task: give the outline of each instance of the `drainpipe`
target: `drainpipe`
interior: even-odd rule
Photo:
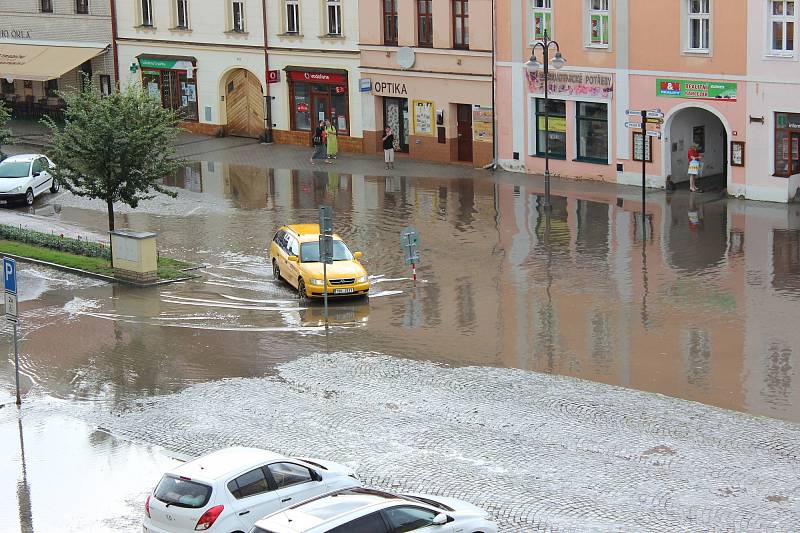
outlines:
[[[118,88],[120,86],[118,54],[117,41],[118,37],[116,15],[116,0],[110,0],[111,27],[112,31],[112,51],[113,65],[115,80],[115,84]]]
[[[267,16],[267,0],[262,0],[262,17],[264,37],[265,78],[265,95],[266,100],[265,119],[267,124],[264,135],[264,141],[267,143],[273,143],[274,141],[273,136],[271,102],[269,75],[268,37]]]
[[[490,167],[493,171],[497,169],[498,163],[498,151],[496,105],[496,86],[497,82],[496,75],[496,50],[497,46],[496,37],[496,0],[492,0],[492,127],[493,159]]]

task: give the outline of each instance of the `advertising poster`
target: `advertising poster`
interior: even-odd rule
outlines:
[[[687,80],[657,79],[657,96],[664,97],[713,100],[722,101],[729,101],[733,102],[737,100],[737,83],[709,81]]]
[[[434,108],[434,101],[413,100],[413,117],[415,134],[420,135],[426,135],[430,136],[434,134],[435,113]]]
[[[492,108],[476,106],[473,109],[473,139],[478,142],[493,142],[493,113]]]

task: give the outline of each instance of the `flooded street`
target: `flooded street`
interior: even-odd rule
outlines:
[[[569,531],[590,524],[622,524],[624,530],[668,531],[698,529],[751,516],[753,527],[780,530],[800,514],[795,474],[800,428],[800,329],[792,327],[800,305],[800,207],[722,199],[718,195],[652,192],[642,217],[639,189],[560,181],[554,184],[552,212],[542,208],[540,181],[526,176],[501,175],[484,179],[391,177],[274,169],[201,161],[165,183],[179,191],[179,199],[159,198],[118,216],[117,227],[156,231],[162,254],[203,264],[198,280],[142,289],[104,283],[22,263],[20,270],[22,385],[32,410],[19,421],[11,404],[0,410],[0,427],[11,463],[1,479],[18,481],[20,426],[33,446],[27,457],[44,454],[47,438],[75,444],[74,454],[91,470],[106,468],[91,461],[143,463],[121,497],[69,531],[134,531],[144,494],[173,460],[158,449],[192,455],[231,444],[257,445],[286,453],[323,454],[355,466],[375,485],[448,492],[446,482],[474,469],[465,493],[487,503],[506,531],[532,531],[530,508],[561,509],[580,499],[593,516],[536,518],[536,524]],[[285,223],[316,222],[320,203],[334,206],[334,229],[354,251],[362,251],[373,285],[368,299],[333,301],[326,330],[322,304],[301,302],[287,283],[274,280],[265,254],[274,232]],[[106,220],[102,206],[63,193],[18,211],[104,233]],[[747,476],[718,470],[749,457],[775,475],[746,481],[751,493],[708,518],[696,502],[716,502]],[[581,431],[572,416],[592,427],[590,440],[568,445],[573,460],[512,474],[505,457],[546,458]],[[416,285],[404,261],[398,235],[405,225],[419,229],[421,257]],[[647,513],[622,517],[632,502],[646,498],[680,508],[661,523]],[[25,523],[24,488],[6,486],[0,517]],[[2,349],[11,354],[0,367],[4,400],[13,396],[14,372],[10,328],[3,323]],[[679,498],[676,491],[698,468],[720,483],[709,489],[700,480]],[[628,478],[629,489],[601,473],[603,456]],[[421,485],[403,466],[415,461],[432,485]],[[456,421],[472,425],[472,438],[456,438]],[[50,510],[35,531],[55,531]],[[114,466],[109,484],[128,475],[124,467]],[[661,475],[674,476],[672,489],[657,486]],[[533,475],[548,497],[530,493]],[[595,471],[577,489],[572,476]],[[604,486],[604,497],[586,495],[591,486]],[[770,420],[719,411],[715,407],[778,420]],[[528,407],[552,413],[540,420]],[[366,456],[359,445],[382,453]],[[570,400],[555,399],[562,389]]]

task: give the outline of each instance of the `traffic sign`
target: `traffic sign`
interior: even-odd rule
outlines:
[[[419,245],[419,233],[412,227],[406,227],[401,230],[401,243],[404,253],[405,264],[414,264],[419,263],[420,258],[418,249]]]
[[[5,308],[6,320],[13,323],[18,323],[18,298],[17,294],[13,293],[5,292]]]
[[[646,117],[649,118],[659,118],[663,119],[665,115],[664,114],[660,109],[656,109],[658,110],[648,110],[646,113]]]
[[[661,132],[656,130],[648,130],[647,129],[646,134],[648,137],[654,137],[660,139],[661,137]]]
[[[641,116],[642,111],[640,110],[634,110],[628,109],[630,110],[626,110],[626,115],[629,116]]]
[[[324,235],[332,235],[332,208],[329,206],[319,206],[319,221],[320,233]]]
[[[327,264],[333,264],[333,237],[330,235],[319,235],[320,262]]]
[[[653,117],[647,117],[646,119],[646,123],[649,124],[657,124],[659,125],[664,123],[664,119],[663,118]]]
[[[4,257],[3,261],[4,281],[5,291],[16,294],[17,290],[16,275],[16,270],[15,259]]]
[[[626,122],[625,125],[625,127],[630,128],[642,128],[642,123],[640,122]]]

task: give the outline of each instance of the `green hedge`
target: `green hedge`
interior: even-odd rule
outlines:
[[[99,243],[82,239],[77,239],[66,237],[62,234],[46,233],[0,224],[0,239],[20,242],[51,249],[89,257],[98,257],[110,259],[110,252],[109,247]]]

